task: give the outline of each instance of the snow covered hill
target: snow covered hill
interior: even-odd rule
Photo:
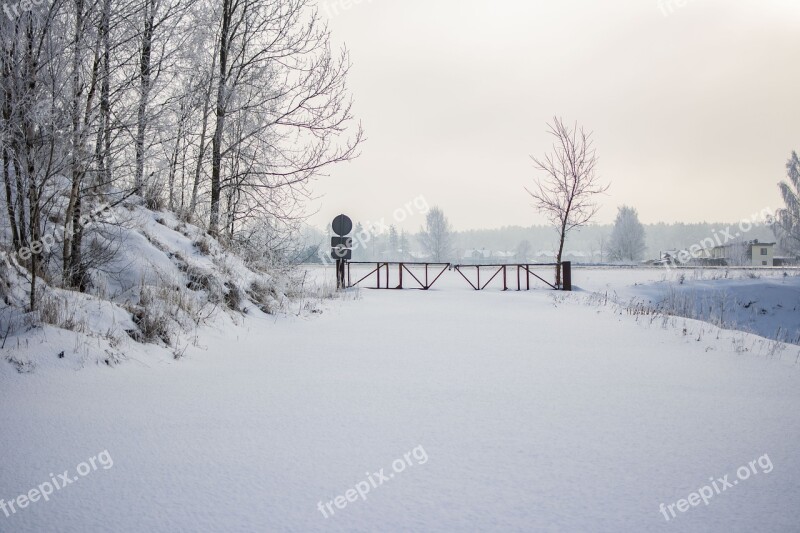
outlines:
[[[85,295],[46,285],[39,296],[42,302],[35,313],[21,312],[28,306],[29,275],[9,254],[3,254],[0,264],[0,331],[2,345],[1,360],[12,364],[0,364],[0,374],[14,371],[27,373],[50,367],[76,369],[97,364],[113,366],[132,358],[145,358],[152,363],[181,357],[188,347],[199,342],[198,332],[202,325],[227,320],[239,323],[245,314],[259,315],[287,311],[293,298],[300,302],[297,312],[314,313],[320,296],[331,295],[330,286],[302,287],[302,279],[286,273],[275,275],[247,265],[236,255],[225,250],[199,228],[178,220],[170,213],[149,211],[137,203],[128,202],[113,209],[114,234],[91,245],[113,249],[113,258],[91,272],[90,290]]]

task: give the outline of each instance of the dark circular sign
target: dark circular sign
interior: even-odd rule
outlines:
[[[347,216],[342,214],[338,216],[333,220],[332,227],[334,233],[342,237],[347,236],[351,232],[353,228],[353,224],[351,219]]]

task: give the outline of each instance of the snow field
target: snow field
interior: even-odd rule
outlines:
[[[148,358],[112,369],[91,367],[77,373],[50,371],[27,376],[6,372],[0,380],[0,449],[4,450],[0,480],[0,498],[10,498],[38,485],[52,471],[66,469],[100,450],[109,450],[115,465],[63,490],[47,502],[0,520],[0,531],[378,531],[794,531],[800,520],[798,479],[800,467],[795,444],[800,436],[800,389],[793,361],[737,352],[730,339],[742,334],[724,332],[698,340],[682,333],[683,324],[703,327],[695,321],[646,322],[610,306],[587,305],[583,294],[554,298],[551,291],[478,293],[468,290],[408,291],[360,291],[356,299],[331,302],[320,317],[247,317],[239,327],[224,322],[203,331],[201,346],[190,347],[181,362]],[[774,468],[667,522],[658,510],[767,453]],[[409,469],[327,518],[317,509],[382,469],[390,473],[393,461],[420,446],[429,460]]]

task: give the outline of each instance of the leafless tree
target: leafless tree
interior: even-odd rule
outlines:
[[[544,177],[536,181],[536,187],[532,190],[525,188],[535,200],[534,206],[547,216],[558,232],[559,242],[556,258],[557,263],[561,263],[566,238],[570,231],[589,223],[596,214],[599,208],[594,197],[607,191],[609,185],[601,185],[596,172],[598,159],[592,140],[592,134],[577,126],[567,127],[561,118],[555,117],[549,127],[549,133],[555,137],[552,151],[541,158],[532,157],[537,169],[544,173]],[[556,285],[561,286],[561,268],[556,266]]]
[[[793,152],[791,158],[786,164],[788,180],[778,184],[786,207],[777,211],[776,217],[773,228],[781,246],[786,252],[796,255],[800,255],[800,158],[797,153]]]
[[[0,22],[0,42],[2,58],[2,89],[3,107],[1,132],[3,170],[7,221],[11,228],[13,248],[31,274],[29,306],[31,311],[36,310],[37,278],[43,273],[45,252],[41,247],[49,209],[53,208],[52,182],[58,173],[64,173],[66,144],[59,132],[67,130],[66,123],[60,120],[56,111],[64,101],[58,102],[53,95],[53,87],[58,85],[61,64],[53,60],[53,50],[64,45],[65,28],[55,16],[62,3],[56,1],[41,13],[25,12],[15,19],[2,18]]]
[[[355,157],[362,138],[361,128],[351,129],[351,106],[345,84],[349,63],[346,51],[332,52],[327,27],[318,19],[313,0],[53,0],[12,17],[0,16],[0,150],[2,185],[0,221],[1,248],[14,251],[31,275],[30,307],[35,309],[37,278],[83,291],[90,290],[93,271],[99,271],[116,250],[118,231],[114,224],[83,224],[86,216],[137,191],[152,209],[169,208],[185,219],[206,220],[211,231],[236,246],[255,239],[286,257],[293,244],[287,237],[296,234],[297,206],[306,197],[308,183],[332,164]],[[36,252],[44,237],[54,238],[54,249]]]
[[[306,187],[311,179],[332,164],[349,160],[356,156],[363,134],[360,126],[349,139],[343,139],[352,120],[351,107],[345,84],[349,63],[347,52],[332,53],[328,29],[319,19],[312,0],[221,0],[220,27],[215,48],[217,52],[217,80],[214,108],[215,123],[211,143],[211,168],[209,233],[218,236],[224,215],[222,202],[225,188],[235,189],[228,196],[239,213],[250,213],[265,217],[288,217],[293,204],[307,195]]]
[[[444,262],[449,260],[452,254],[453,244],[453,238],[451,226],[440,207],[432,207],[426,216],[426,225],[421,231],[419,238],[421,244],[425,252],[430,255],[432,260],[438,262]]]

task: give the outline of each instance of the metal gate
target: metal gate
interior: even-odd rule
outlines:
[[[448,270],[454,270],[476,291],[484,290],[500,275],[502,280],[503,291],[513,290],[510,286],[516,278],[516,291],[531,290],[531,278],[540,281],[552,289],[568,291],[572,290],[570,262],[543,264],[507,264],[485,265],[453,265],[449,263],[411,262],[356,262],[346,261],[347,288],[355,287],[374,275],[375,283],[374,289],[408,289],[429,290],[442,276]],[[543,267],[551,267],[561,272],[561,284],[552,283],[533,271]],[[351,265],[376,265],[371,271],[354,282],[352,280]],[[397,267],[397,285],[391,286],[390,273]],[[417,276],[409,267],[424,267],[424,275]],[[404,286],[404,280],[408,281],[411,286]],[[470,272],[475,268],[475,278]]]

